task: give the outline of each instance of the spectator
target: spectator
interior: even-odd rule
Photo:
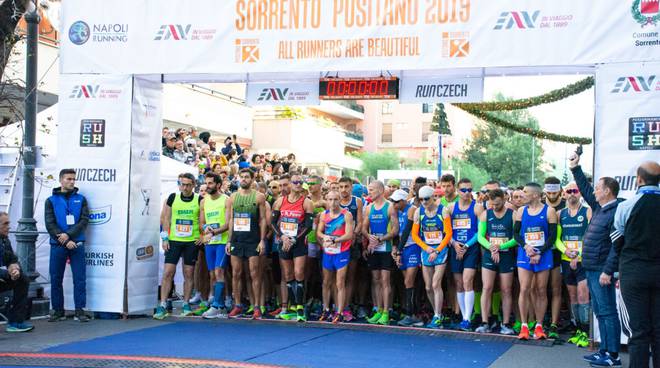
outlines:
[[[173,158],[178,161],[189,165],[192,160],[192,155],[186,151],[184,149],[184,145],[183,141],[179,140],[177,140],[175,144],[175,149],[173,153]],[[162,153],[165,155],[165,152]]]
[[[233,137],[227,137],[224,142],[224,146],[221,151],[221,153],[227,156],[228,156],[231,151],[234,150],[237,152],[235,153],[239,155],[243,152],[241,148],[236,141],[236,135],[231,136]]]
[[[660,213],[660,190],[658,186],[660,174],[660,165],[656,162],[644,162],[637,170],[637,192],[635,196],[620,204],[616,211],[612,236],[615,247],[620,256],[620,283],[623,299],[630,318],[629,323],[632,333],[629,340],[630,368],[649,367],[649,351],[652,351],[653,367],[660,367],[660,306],[658,302],[660,295],[660,247],[657,239],[658,217]]]
[[[208,142],[209,147],[212,152],[217,152],[216,144],[215,140],[211,139],[209,139]]]
[[[74,319],[81,322],[90,321],[82,309],[86,307],[86,269],[84,244],[85,240],[85,232],[89,219],[89,214],[87,202],[84,196],[78,193],[78,188],[75,187],[76,173],[74,169],[64,169],[60,171],[59,178],[61,186],[53,189],[52,194],[45,202],[45,225],[50,237],[50,264],[49,269],[51,281],[51,301],[53,312],[50,317],[49,321],[54,322],[66,319],[64,312],[63,280],[66,264],[70,263],[73,279],[75,312]]]
[[[204,144],[198,136],[198,132],[196,128],[192,127],[190,127],[188,131],[188,137],[185,141],[186,145],[190,147],[197,148],[201,147],[202,144]]]
[[[238,156],[236,150],[231,150],[226,156],[228,163],[228,165],[236,164],[237,162]]]
[[[13,290],[13,302],[8,314],[8,323],[6,329],[7,332],[26,332],[31,330],[35,327],[25,321],[28,305],[28,290],[30,281],[22,270],[8,238],[10,223],[8,214],[4,212],[0,212],[0,292],[4,292],[9,290]]]
[[[278,176],[282,175],[286,172],[282,163],[276,163],[274,166],[272,171],[273,175],[278,175]]]
[[[199,141],[200,139],[203,143],[204,144],[209,144],[210,138],[210,133],[206,131],[205,131],[199,134]]]
[[[162,132],[162,142],[161,146],[165,146],[166,144],[166,140],[169,135],[169,128],[167,127],[163,127]]]
[[[263,163],[261,155],[257,154],[253,154],[251,160],[251,166],[256,168],[260,169],[263,167]]]
[[[619,183],[611,177],[604,177],[599,180],[594,188],[590,185],[579,164],[579,157],[576,153],[569,158],[569,165],[580,192],[593,211],[592,218],[583,239],[582,263],[587,275],[587,281],[591,297],[592,309],[597,318],[601,340],[600,350],[596,353],[585,356],[584,359],[597,366],[606,366],[621,365],[619,354],[621,329],[616,302],[615,283],[612,279],[614,273],[618,267],[618,259],[610,238],[613,228],[614,215],[618,206],[617,196],[619,191]]]
[[[174,155],[175,147],[177,139],[174,135],[169,135],[166,141],[165,146],[163,146],[162,155],[173,159],[175,158]]]

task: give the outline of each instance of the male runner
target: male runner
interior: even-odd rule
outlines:
[[[505,207],[504,192],[499,189],[489,190],[488,198],[491,208],[481,213],[479,217],[479,242],[484,248],[482,255],[482,288],[481,303],[482,325],[475,330],[480,333],[492,332],[489,322],[495,278],[499,273],[500,289],[502,295],[503,317],[503,323],[500,329],[500,333],[506,335],[514,334],[510,321],[512,310],[512,302],[513,272],[516,266],[515,249],[517,243],[513,236],[513,219],[514,211]]]
[[[425,186],[419,190],[420,207],[415,210],[412,236],[415,243],[421,247],[423,251],[421,255],[423,267],[423,276],[427,295],[433,306],[434,316],[426,327],[431,328],[442,328],[442,318],[443,297],[442,280],[446,267],[448,252],[447,246],[452,238],[451,216],[448,209],[438,204],[433,197],[433,187]]]
[[[559,337],[558,332],[558,326],[561,306],[562,288],[562,275],[560,270],[562,254],[553,244],[553,268],[550,273],[550,281],[552,294],[551,307],[551,324],[548,333],[548,337],[555,339]],[[566,201],[563,197],[562,193],[561,183],[559,179],[553,176],[545,178],[544,183],[545,203],[557,212],[566,207]]]
[[[199,245],[203,244],[203,239],[200,238],[199,223],[200,202],[201,198],[193,192],[195,184],[195,177],[189,173],[179,174],[178,182],[180,194],[172,193],[164,204],[161,214],[161,229],[168,229],[161,232],[162,247],[165,253],[165,262],[161,284],[161,302],[153,316],[154,319],[162,320],[169,316],[166,307],[167,298],[172,287],[172,283],[179,259],[183,257],[184,289],[184,302],[181,316],[188,316],[192,314],[192,310],[188,302],[191,297],[193,284],[194,268],[197,258]]]
[[[291,310],[295,310],[297,322],[306,322],[306,316],[303,306],[304,302],[305,276],[305,264],[308,250],[304,240],[313,225],[313,202],[304,195],[303,182],[301,174],[295,173],[291,175],[292,190],[289,195],[280,197],[274,204],[271,225],[275,233],[281,240],[279,255],[282,272],[282,278],[286,283]],[[292,319],[291,313],[283,308],[279,316],[283,319]]]
[[[387,183],[385,190],[384,197],[389,200],[390,196],[397,190],[400,189],[400,181],[396,179],[389,179]]]
[[[368,185],[368,192],[372,202],[367,207],[362,230],[363,234],[367,234],[368,244],[364,248],[363,255],[367,258],[368,266],[372,273],[374,299],[376,303],[377,312],[367,321],[372,324],[389,325],[389,313],[391,305],[391,287],[390,276],[394,263],[392,251],[392,240],[397,235],[399,230],[398,217],[396,211],[383,196],[385,187],[381,181],[374,181]]]
[[[346,299],[345,303],[346,309],[343,313],[345,322],[349,322],[354,319],[350,308],[350,302],[352,299],[356,281],[356,272],[358,268],[358,261],[361,256],[361,236],[363,213],[363,203],[362,199],[352,195],[353,182],[351,178],[347,177],[341,177],[338,183],[340,199],[340,207],[349,210],[355,223],[354,230],[354,235],[350,250],[350,259],[347,272],[346,281]]]
[[[240,189],[231,196],[229,202],[230,217],[229,224],[229,241],[226,247],[226,252],[231,255],[231,259],[233,290],[235,305],[228,316],[234,319],[243,313],[242,295],[243,284],[244,260],[248,264],[251,282],[251,286],[254,297],[253,306],[254,310],[252,319],[262,319],[262,311],[260,307],[264,304],[262,291],[261,260],[259,255],[265,252],[265,238],[267,233],[266,200],[264,195],[251,188],[254,177],[254,172],[248,169],[243,169],[239,171],[240,183]]]
[[[473,311],[475,298],[474,285],[474,279],[479,261],[480,251],[477,244],[478,238],[478,218],[483,211],[483,207],[474,201],[472,195],[472,183],[468,178],[463,178],[458,182],[459,200],[449,205],[449,211],[452,219],[453,241],[450,250],[450,266],[456,286],[456,293],[462,316],[461,329],[468,332],[471,328],[471,316]]]
[[[353,237],[354,221],[351,213],[347,210],[340,207],[340,194],[335,191],[330,191],[326,198],[330,208],[321,214],[317,230],[317,238],[321,240],[323,247],[323,305],[324,309],[319,320],[322,321],[329,320],[331,316],[330,309],[330,301],[334,285],[337,290],[335,303],[337,307],[335,316],[331,321],[336,324],[344,321],[343,313],[346,301],[345,288],[348,265],[350,258],[350,250]]]
[[[564,282],[567,286],[573,319],[577,327],[576,334],[567,341],[582,347],[589,346],[588,335],[590,310],[589,299],[589,292],[586,277],[586,273],[582,267],[581,259],[583,239],[592,215],[592,209],[581,205],[579,191],[575,183],[569,183],[564,190],[567,198],[567,207],[558,212],[559,222],[557,232],[556,248],[562,253],[561,262],[561,271]]]
[[[213,172],[209,172],[205,175],[206,195],[202,200],[200,206],[200,224],[204,232],[205,252],[207,265],[213,287],[213,300],[209,309],[202,314],[202,317],[207,319],[220,318],[227,318],[227,313],[223,297],[223,293],[225,286],[225,278],[224,271],[226,268],[228,259],[225,248],[228,238],[228,227],[230,215],[228,196],[220,192],[222,181],[221,177],[217,174]]]
[[[444,207],[448,207],[452,203],[456,202],[459,197],[456,192],[456,188],[455,186],[456,180],[454,176],[450,174],[443,174],[440,179],[440,186],[444,192],[444,196],[441,200],[441,205]]]
[[[514,236],[519,245],[517,260],[517,264],[520,286],[519,305],[522,322],[519,338],[525,340],[529,339],[528,310],[531,306],[528,305],[529,296],[534,290],[533,307],[537,321],[534,333],[534,339],[546,339],[542,324],[547,307],[547,287],[550,270],[553,268],[552,247],[556,240],[557,226],[557,216],[555,210],[541,202],[542,189],[538,183],[529,183],[524,188],[525,198],[527,205],[519,209],[516,213],[514,227]]]

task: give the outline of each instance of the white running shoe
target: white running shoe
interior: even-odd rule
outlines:
[[[187,302],[190,304],[199,304],[202,299],[201,293],[200,292],[196,292],[192,298]]]

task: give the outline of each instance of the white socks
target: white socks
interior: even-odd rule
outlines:
[[[463,315],[463,319],[468,321],[471,320],[472,313],[473,313],[475,298],[475,294],[474,290],[472,291],[467,291],[464,293],[465,297],[465,314]]]
[[[466,292],[457,292],[457,297],[461,313],[463,317],[463,320],[465,320],[466,312],[465,293]]]

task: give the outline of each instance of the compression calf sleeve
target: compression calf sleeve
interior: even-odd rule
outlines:
[[[214,297],[212,306],[216,308],[223,308],[225,307],[224,303],[223,292],[225,285],[225,283],[219,281],[214,283]]]

